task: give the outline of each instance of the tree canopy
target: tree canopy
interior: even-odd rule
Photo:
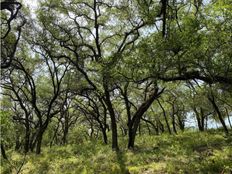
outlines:
[[[76,141],[73,137],[101,138],[105,144],[110,143],[113,150],[119,151],[118,137],[127,137],[127,146],[130,150],[135,148],[137,134],[161,135],[166,133],[171,134],[178,134],[188,129],[195,129],[203,132],[216,123],[229,137],[231,126],[232,100],[232,13],[231,2],[223,0],[214,1],[188,0],[184,1],[180,0],[118,0],[114,1],[106,0],[40,0],[36,9],[32,11],[21,1],[1,1],[1,114],[1,130],[4,135],[0,138],[3,157],[5,152],[4,147],[22,150],[26,153],[30,151],[40,154],[42,145],[67,144]]]

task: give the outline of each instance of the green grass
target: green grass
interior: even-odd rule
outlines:
[[[126,138],[120,138],[120,152],[115,152],[111,150],[110,145],[104,145],[98,141],[86,141],[80,144],[63,146],[43,147],[42,155],[28,154],[26,157],[25,163],[22,168],[21,174],[96,174],[124,174],[128,173],[133,174],[154,174],[171,173],[175,174],[179,173],[188,174],[194,174],[198,173],[207,174],[214,174],[226,173],[230,174],[232,171],[232,137],[225,138],[222,133],[218,132],[203,133],[193,132],[188,132],[178,135],[171,135],[150,136],[146,135],[137,137],[135,150],[131,151],[126,149]],[[1,173],[5,174],[10,173],[16,173],[16,170],[20,165],[24,155],[11,151],[7,151],[9,158],[10,156],[11,165],[7,162],[3,160],[1,164]]]

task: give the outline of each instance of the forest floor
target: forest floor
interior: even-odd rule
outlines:
[[[1,173],[5,174],[12,173],[17,173],[17,170],[22,166],[20,174],[104,174],[158,174],[169,173],[178,174],[176,173],[191,174],[201,173],[204,174],[223,174],[232,174],[232,137],[224,137],[223,132],[215,131],[201,133],[199,132],[188,132],[177,135],[171,135],[149,136],[147,135],[137,136],[136,143],[136,148],[133,150],[127,150],[126,146],[127,138],[119,138],[120,152],[111,151],[110,145],[104,145],[99,141],[85,141],[79,144],[73,145],[47,147],[43,147],[41,156],[30,153],[24,158],[24,155],[10,150],[7,153],[10,163],[4,160],[1,161]],[[23,166],[21,165],[24,160]]]

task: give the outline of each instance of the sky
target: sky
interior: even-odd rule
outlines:
[[[27,4],[25,5],[28,6],[33,9],[35,9],[38,5],[39,0],[23,0],[23,4]]]
[[[22,4],[29,7],[32,11],[32,15],[33,15],[37,7],[40,0],[22,0]]]

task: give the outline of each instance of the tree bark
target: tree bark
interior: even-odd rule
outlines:
[[[1,153],[3,158],[7,160],[8,159],[5,151],[4,145],[1,143]]]
[[[31,135],[30,144],[30,151],[33,152],[36,145],[36,132]]]
[[[175,114],[171,115],[172,119],[172,124],[174,133],[177,134],[176,126],[175,123],[176,125],[175,120],[175,115],[173,115]]]
[[[67,144],[67,140],[68,132],[69,131],[68,127],[65,126],[65,128],[63,134],[63,138],[62,139],[63,145]]]
[[[175,110],[174,105],[175,104],[171,103],[172,107],[172,111],[171,115],[172,121],[172,125],[174,133],[177,134],[176,124],[175,117]]]
[[[185,126],[184,122],[179,114],[177,114],[178,124],[179,122],[179,127],[181,131],[184,131],[185,127]]]
[[[164,131],[164,126],[162,122],[158,119],[158,124],[161,131],[162,134],[165,130]]]
[[[57,135],[58,129],[59,129],[60,121],[58,121],[58,123],[53,135],[53,136],[50,142],[50,147],[52,147],[54,141]]]
[[[163,114],[166,124],[169,134],[172,134],[170,126],[168,122],[167,116],[164,108],[160,102],[161,101],[157,100],[159,105],[161,108],[163,112]]]
[[[128,143],[128,147],[129,149],[133,149],[134,148],[134,144],[137,130],[140,123],[140,121],[143,115],[148,109],[151,105],[155,99],[156,99],[163,93],[164,89],[164,87],[159,93],[158,90],[160,89],[156,88],[152,95],[143,103],[142,104],[134,114],[132,119],[128,125],[129,132],[128,137],[129,135]]]
[[[118,140],[117,129],[116,116],[114,111],[113,106],[110,99],[110,96],[107,85],[105,83],[104,87],[105,93],[105,97],[104,99],[110,115],[111,122],[112,138],[112,149],[117,151],[118,150],[119,150],[118,144]]]
[[[108,144],[108,140],[106,132],[106,129],[103,129],[102,132],[103,136],[103,140],[105,144]]]
[[[201,118],[201,128],[203,132],[205,129],[205,119],[206,115],[205,117],[204,112],[201,106],[200,110],[201,116],[200,114]]]
[[[39,134],[37,138],[36,147],[36,151],[35,152],[36,154],[40,154],[41,152],[42,138],[42,134]]]
[[[26,125],[25,136],[24,149],[24,153],[27,153],[29,151],[30,137],[30,129],[29,125],[30,124]]]
[[[108,140],[106,132],[106,128],[104,127],[102,123],[98,123],[100,124],[100,128],[102,133],[103,138],[103,142],[106,144],[108,144]]]
[[[226,107],[226,112],[228,120],[230,127],[231,128],[232,128],[232,124],[231,124],[229,112],[227,108]]]
[[[42,141],[44,133],[47,128],[49,122],[48,118],[44,123],[45,124],[41,125],[38,131],[38,133],[36,137],[36,149],[35,153],[38,154],[42,153],[41,152]]]
[[[226,134],[230,133],[229,132],[226,125],[222,115],[219,108],[216,103],[215,100],[215,98],[213,94],[212,93],[210,97],[209,95],[208,98],[217,114],[220,121]]]
[[[204,131],[204,127],[202,127],[202,122],[199,112],[198,112],[196,107],[193,107],[193,111],[195,112],[197,123],[199,131]]]

